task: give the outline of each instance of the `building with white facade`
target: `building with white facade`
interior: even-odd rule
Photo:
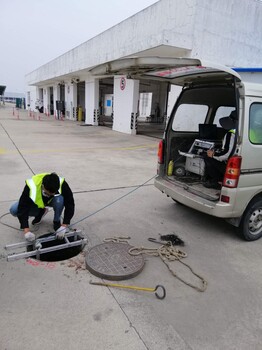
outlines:
[[[68,119],[77,120],[77,111],[79,107],[83,110],[83,119],[86,124],[98,125],[102,115],[113,119],[113,130],[131,134],[136,134],[137,119],[145,117],[152,122],[164,122],[169,112],[168,96],[173,95],[168,84],[149,79],[141,80],[134,75],[129,76],[128,71],[130,66],[123,70],[112,69],[114,61],[125,58],[141,58],[141,63],[145,63],[145,57],[199,58],[231,67],[245,68],[245,72],[239,72],[250,79],[262,81],[261,71],[262,61],[262,2],[258,0],[189,0],[185,1],[175,0],[159,0],[158,2],[40,67],[26,76],[26,80],[29,87],[27,93],[27,104],[34,110],[36,100],[43,100],[44,112],[56,116],[63,114]]]

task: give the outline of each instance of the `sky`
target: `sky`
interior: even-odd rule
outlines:
[[[0,31],[1,35],[0,54],[0,85],[6,85],[6,92],[16,92],[23,93],[26,91],[25,80],[25,75],[95,36],[158,1],[156,0],[0,0]]]

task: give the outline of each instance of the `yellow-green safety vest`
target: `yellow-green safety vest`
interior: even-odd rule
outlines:
[[[35,175],[31,178],[26,180],[26,184],[27,184],[30,190],[29,196],[32,200],[38,207],[39,208],[43,208],[46,206],[45,205],[42,198],[42,181],[45,176],[51,174],[49,173],[44,173]],[[59,178],[60,182],[60,186],[58,191],[61,195],[61,190],[63,182],[64,182],[64,178],[60,177]],[[51,198],[50,201],[52,200]]]

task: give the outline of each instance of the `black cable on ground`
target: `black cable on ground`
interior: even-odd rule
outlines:
[[[114,204],[125,197],[134,192],[140,188],[144,186],[150,181],[155,178],[156,175],[154,175],[154,176],[146,181],[142,184],[136,187],[124,195],[121,196],[115,200],[101,208],[92,213],[88,215],[68,226],[70,229],[70,227],[79,223],[94,215],[110,206]]]
[[[69,228],[76,224],[81,222],[94,215],[112,205],[128,195],[132,193],[138,189],[144,186],[150,181],[155,178],[155,174],[153,177],[146,181],[141,185],[136,186],[136,187],[126,194],[118,198],[112,202],[103,207],[88,215],[72,224],[71,224],[68,226]],[[2,124],[0,122],[1,126],[5,132],[24,161],[32,173],[34,176],[35,174],[34,172],[18,148],[15,143],[10,136],[7,131]],[[10,225],[3,223],[1,220],[4,216],[8,215],[10,213],[5,213],[0,217],[0,223],[6,226],[17,230],[18,229]],[[80,193],[84,193],[82,192],[77,192]]]
[[[24,157],[19,149],[16,145],[14,141],[13,141],[11,137],[8,133],[7,131],[2,124],[2,122],[1,124],[0,122],[1,126],[7,135],[10,140],[11,141],[18,152],[28,167],[33,174],[34,176],[35,174],[34,172]]]
[[[140,188],[144,186],[149,182],[154,179],[156,175],[155,175],[149,179],[142,184],[137,186],[127,193],[121,196],[115,200],[106,205],[92,213],[73,223],[68,226],[68,228],[71,228],[72,226],[77,224],[100,212],[101,211],[114,204],[125,197],[134,192]],[[2,222],[2,218],[5,216],[11,214],[9,213],[10,212],[6,213],[1,216],[0,217],[0,222],[1,224],[16,230],[18,230],[18,228],[12,226]],[[38,230],[39,224],[34,230],[34,232]],[[51,232],[46,232],[49,233]]]
[[[10,225],[3,222],[2,223],[2,219],[4,216],[11,215],[10,212],[8,212],[6,213],[1,216],[0,217],[0,223],[3,225],[13,229],[23,231],[23,229],[20,229],[16,227]],[[38,231],[39,227],[39,225],[36,225],[32,231],[31,229],[31,232],[35,232]]]
[[[3,225],[13,229],[18,230],[18,228],[16,227],[14,227],[3,222],[2,223],[2,218],[7,215],[10,215],[9,211],[8,213],[6,213],[0,216],[0,223]]]

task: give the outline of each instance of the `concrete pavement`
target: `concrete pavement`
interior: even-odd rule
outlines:
[[[237,237],[233,228],[221,220],[210,217],[174,203],[155,189],[151,180],[144,186],[131,193],[138,186],[153,178],[156,172],[157,139],[144,136],[132,136],[118,133],[104,127],[81,126],[76,122],[55,120],[44,115],[32,117],[25,111],[13,112],[12,108],[0,106],[0,214],[1,218],[0,267],[0,349],[13,350],[63,349],[78,350],[86,349],[169,350],[261,349],[262,337],[262,302],[260,296],[262,288],[261,248],[262,240],[248,243]],[[7,262],[5,245],[22,241],[23,237],[16,219],[7,214],[11,203],[19,198],[25,179],[36,173],[54,171],[65,177],[73,190],[76,203],[76,214],[71,222],[80,222],[74,226],[82,231],[89,242],[83,253],[69,260],[51,263],[36,261],[32,259]],[[146,241],[150,237],[158,238],[160,234],[168,234],[175,232],[187,243],[183,249],[189,256],[184,260],[198,273],[207,279],[209,288],[203,293],[198,292],[174,278],[158,257],[146,257],[145,269],[136,277],[122,283],[150,287],[161,284],[166,287],[167,297],[161,301],[150,293],[95,286],[89,284],[90,280],[100,280],[85,269],[84,256],[90,247],[102,243],[103,239],[114,236],[130,236],[130,245],[155,248],[156,244]],[[193,283],[199,283],[186,268],[176,262],[171,264],[178,275]],[[36,234],[40,235],[51,230],[53,213],[48,213]],[[79,221],[90,215],[86,220]]]

